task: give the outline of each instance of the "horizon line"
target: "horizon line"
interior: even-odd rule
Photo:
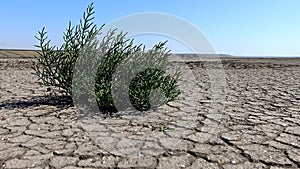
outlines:
[[[196,55],[221,55],[229,57],[258,57],[262,58],[279,57],[293,57],[300,58],[300,54],[298,55],[238,55],[223,53],[201,53]],[[42,50],[34,49],[18,48],[0,48],[0,51],[40,51]],[[170,54],[179,55],[194,55],[197,53],[180,52],[172,53]]]

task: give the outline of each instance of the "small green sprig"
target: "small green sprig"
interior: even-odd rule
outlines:
[[[168,130],[175,130],[175,128],[172,128],[161,126],[157,129],[159,130],[157,131],[164,132]]]

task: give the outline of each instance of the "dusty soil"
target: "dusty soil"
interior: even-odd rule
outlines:
[[[32,73],[30,66],[36,61],[32,58],[7,58],[1,57],[0,63],[0,168],[112,168],[116,167],[121,168],[214,168],[300,168],[300,59],[250,59],[230,58],[224,59],[220,62],[214,61],[197,61],[175,62],[173,64],[184,64],[185,78],[179,83],[183,92],[176,101],[171,102],[157,110],[139,113],[121,112],[118,116],[104,118],[101,113],[87,114],[82,114],[74,107],[69,107],[65,99],[49,100],[43,96],[47,91],[47,87],[41,87],[36,83],[37,79]]]

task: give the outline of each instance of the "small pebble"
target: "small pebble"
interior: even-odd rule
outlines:
[[[93,159],[88,160],[93,163],[96,162],[96,161],[97,160]]]

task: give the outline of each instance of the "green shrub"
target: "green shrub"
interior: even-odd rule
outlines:
[[[120,110],[124,110],[128,108],[133,108],[139,110],[148,110],[152,105],[152,108],[156,108],[168,101],[173,101],[180,92],[177,85],[177,81],[180,75],[180,71],[176,70],[173,76],[166,74],[167,68],[171,66],[167,59],[170,53],[165,47],[166,42],[157,44],[151,49],[147,51],[145,50],[145,46],[140,45],[135,47],[132,42],[122,38],[121,42],[117,44],[117,49],[107,53],[98,68],[96,79],[96,95],[97,101],[101,110],[109,110],[113,112]],[[152,91],[159,90],[161,91],[158,93]],[[113,89],[115,89],[115,95],[113,95]],[[120,51],[126,51],[124,52],[118,52]],[[154,94],[151,98],[151,94]],[[118,104],[117,108],[115,104]]]
[[[173,75],[166,74],[167,68],[171,66],[167,59],[171,52],[165,46],[166,42],[157,44],[151,50],[145,50],[145,45],[134,45],[133,39],[126,39],[126,33],[119,33],[115,30],[109,31],[102,41],[95,39],[100,32],[103,26],[99,28],[94,24],[93,19],[94,9],[92,3],[83,15],[83,19],[78,26],[72,27],[70,23],[64,35],[64,42],[60,48],[51,46],[44,28],[39,33],[39,37],[35,37],[41,42],[37,46],[41,51],[38,60],[38,64],[33,67],[41,85],[58,87],[62,93],[68,96],[76,97],[77,100],[83,98],[87,100],[92,97],[96,99],[98,106],[102,112],[114,112],[131,108],[139,110],[147,110],[150,108],[155,108],[169,101],[174,100],[180,92],[177,85],[177,81],[180,77],[180,73],[177,69]],[[90,73],[95,70],[95,76],[90,76]],[[91,67],[95,63],[97,63],[96,68]],[[76,71],[75,68],[81,67]],[[82,59],[78,59],[80,55]],[[76,75],[75,79],[72,77]]]
[[[38,32],[39,35],[34,37],[39,41],[39,45],[34,45],[40,50],[38,58],[38,63],[33,67],[35,75],[39,77],[39,82],[41,85],[52,86],[59,88],[60,92],[68,96],[72,96],[72,85],[73,69],[81,49],[91,40],[96,36],[97,36],[103,26],[97,29],[97,25],[92,22],[94,12],[93,4],[88,6],[87,11],[83,15],[83,20],[80,20],[80,24],[73,27],[70,21],[69,25],[63,36],[64,43],[59,47],[54,46],[50,46],[50,40],[48,40],[47,31],[46,33],[45,28]]]

